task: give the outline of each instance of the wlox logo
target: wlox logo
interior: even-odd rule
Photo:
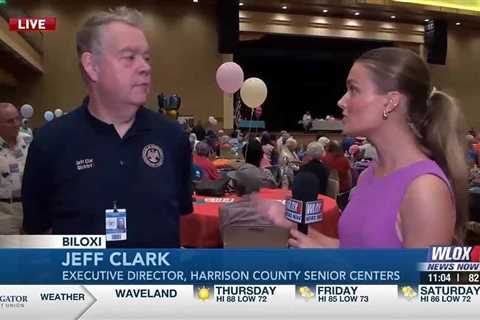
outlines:
[[[480,262],[480,246],[468,247],[460,247],[446,246],[444,247],[433,247],[429,249],[429,261],[455,262],[457,261],[470,262]]]
[[[292,199],[288,199],[286,202],[286,210],[299,214],[301,214],[303,211],[303,202],[298,200]]]

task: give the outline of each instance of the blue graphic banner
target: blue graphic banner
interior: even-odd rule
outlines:
[[[0,254],[1,267],[0,276],[0,284],[184,284],[273,284],[316,284],[320,283],[329,284],[418,284],[420,279],[417,264],[427,260],[428,249],[378,250],[339,250],[327,249],[323,250],[311,249],[297,250],[281,249],[275,250],[225,249],[221,250],[211,249],[144,249],[140,250],[128,249],[85,250],[43,249],[1,249]]]

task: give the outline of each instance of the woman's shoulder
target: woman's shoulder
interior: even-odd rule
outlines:
[[[446,186],[448,190],[452,190],[451,189],[450,183],[446,175],[439,165],[435,161],[428,159],[423,159],[413,163],[406,167],[398,170],[397,174],[405,177],[410,180],[409,188],[417,184],[421,186],[425,184],[435,184],[439,183]]]
[[[443,179],[436,175],[428,174],[423,174],[416,177],[408,186],[400,206],[400,212],[404,241],[404,245],[408,247],[413,246],[417,247],[422,246],[427,246],[433,243],[442,244],[448,244],[453,236],[455,223],[455,204],[454,199],[448,185]]]

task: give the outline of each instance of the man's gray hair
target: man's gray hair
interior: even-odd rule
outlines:
[[[204,156],[208,156],[210,152],[210,147],[206,142],[200,141],[200,143],[199,141],[195,147],[195,150],[197,154],[197,155]]]
[[[307,150],[305,151],[305,155],[309,156],[313,159],[319,159],[325,155],[325,150],[323,144],[317,141],[313,141],[315,142],[311,142],[307,147]]]
[[[101,52],[102,46],[102,28],[106,25],[113,22],[121,22],[143,30],[143,15],[138,10],[129,8],[122,6],[123,7],[118,7],[97,13],[89,18],[82,26],[76,35],[76,43],[77,53],[79,60],[84,52],[89,52],[97,55]],[[80,62],[80,68],[82,72],[82,76],[87,76]]]

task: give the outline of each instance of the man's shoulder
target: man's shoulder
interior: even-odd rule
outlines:
[[[300,168],[302,169],[303,167],[303,170],[316,172],[321,171],[326,173],[328,170],[327,166],[321,162],[316,160],[312,160]]]
[[[72,137],[70,133],[77,131],[78,133],[79,125],[82,121],[81,116],[84,111],[80,108],[78,108],[59,118],[55,118],[55,119],[47,123],[35,132],[35,140],[40,140],[41,141],[45,139],[50,140],[50,139],[61,140],[63,137],[70,138]]]
[[[180,135],[184,133],[183,130],[178,122],[169,118],[162,114],[154,111],[145,107],[143,112],[150,122],[153,130],[161,130],[164,134],[165,130],[175,135]]]

